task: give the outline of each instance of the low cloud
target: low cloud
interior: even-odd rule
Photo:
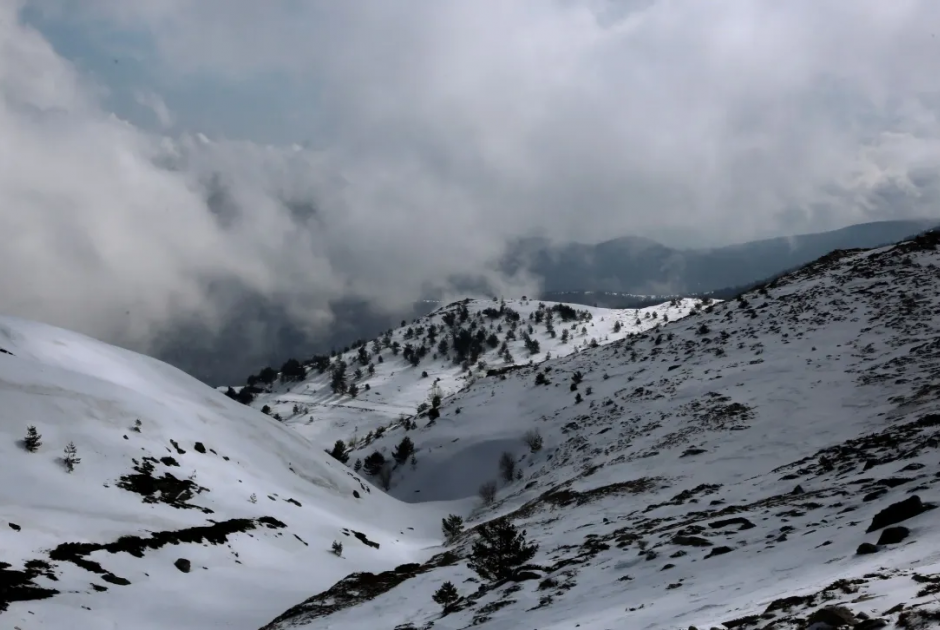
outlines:
[[[496,263],[510,240],[535,234],[557,240],[595,241],[630,234],[652,237],[689,231],[705,243],[825,229],[871,220],[939,215],[940,43],[934,30],[940,6],[928,0],[816,2],[499,1],[378,3],[229,0],[86,0],[37,0],[0,7],[0,266],[0,310],[73,328],[141,349],[181,322],[220,329],[245,293],[278,304],[295,324],[313,333],[329,325],[337,298],[362,298],[387,311],[403,308],[427,291],[448,291],[459,277],[483,278],[495,292],[533,292],[534,279],[499,274]],[[20,16],[24,5],[76,29],[107,27],[145,35],[154,83],[133,93],[159,124],[155,133],[112,114],[106,81],[63,57]],[[264,91],[272,77],[309,98],[278,104],[287,114],[206,138],[177,104],[191,85],[254,85]]]

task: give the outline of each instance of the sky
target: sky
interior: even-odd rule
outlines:
[[[125,346],[146,349],[160,332],[190,321],[218,328],[246,292],[277,304],[294,322],[314,332],[331,321],[330,301],[351,296],[394,311],[430,290],[446,290],[457,276],[481,277],[506,294],[532,292],[533,278],[501,275],[495,264],[511,239],[533,235],[587,242],[634,234],[684,246],[707,246],[893,218],[940,216],[940,38],[940,4],[932,0],[710,0],[706,2],[662,0],[390,0],[386,2],[311,0],[0,0],[0,305],[0,311],[67,327]]]

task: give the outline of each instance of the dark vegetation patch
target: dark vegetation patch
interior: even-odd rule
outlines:
[[[189,502],[195,495],[209,490],[188,479],[180,479],[168,472],[164,472],[162,478],[154,475],[156,459],[152,457],[145,457],[139,462],[133,459],[135,472],[121,477],[116,484],[120,488],[142,495],[144,503],[163,503],[181,509],[196,509],[201,510],[205,513],[213,513],[210,509],[194,505]],[[175,461],[172,457],[162,458],[167,459]]]
[[[376,548],[376,549],[380,548],[380,544],[372,541],[368,539],[364,533],[353,530],[349,530],[344,528],[342,531],[347,536],[351,534],[359,540],[364,544],[370,547]]]
[[[8,609],[10,603],[20,601],[32,601],[46,599],[58,594],[57,590],[40,587],[34,583],[35,578],[48,573],[48,565],[40,561],[31,561],[26,564],[23,570],[12,569],[10,564],[0,561],[0,614]]]
[[[231,535],[248,532],[261,525],[273,530],[287,526],[273,517],[262,517],[257,519],[233,519],[179,530],[154,532],[148,536],[123,536],[111,543],[62,543],[49,552],[49,559],[59,562],[70,562],[86,570],[101,575],[102,579],[111,583],[125,585],[129,582],[108,572],[97,562],[87,559],[90,554],[99,551],[106,551],[113,554],[123,552],[142,559],[146,551],[159,549],[169,544],[201,544],[205,543],[217,545],[226,543]]]
[[[2,348],[0,348],[0,354],[6,354],[12,356],[16,356],[14,354]]]
[[[273,630],[281,624],[288,621],[295,626],[303,625],[315,619],[328,616],[342,610],[356,606],[373,599],[391,590],[402,583],[417,576],[437,568],[456,564],[459,558],[454,552],[446,552],[433,557],[425,564],[408,564],[397,567],[393,570],[375,574],[367,572],[354,573],[339,581],[326,591],[316,595],[293,607],[262,628],[261,630]]]

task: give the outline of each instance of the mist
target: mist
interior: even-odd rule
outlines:
[[[535,294],[541,282],[524,269],[508,277],[498,266],[508,244],[530,236],[590,243],[621,236],[660,238],[680,234],[686,243],[707,245],[822,230],[873,220],[938,216],[940,46],[934,30],[940,6],[928,0],[833,2],[601,2],[593,0],[351,3],[232,0],[85,0],[0,1],[0,176],[0,312],[56,324],[139,350],[159,351],[195,334],[211,348],[213,337],[240,325],[246,299],[278,317],[245,331],[241,348],[263,357],[278,327],[287,326],[309,344],[327,338],[336,327],[336,303],[359,300],[378,316],[397,317],[426,294],[459,295],[468,285],[496,295]]]

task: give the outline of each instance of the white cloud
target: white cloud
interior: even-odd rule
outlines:
[[[174,117],[164,101],[158,94],[150,91],[140,91],[135,94],[136,101],[141,105],[152,111],[158,122],[164,130],[171,128],[174,124]]]
[[[503,283],[491,267],[507,238],[538,232],[560,239],[594,239],[681,229],[697,231],[703,240],[736,240],[901,216],[938,216],[936,171],[940,157],[937,94],[940,90],[939,4],[929,0],[636,2],[501,0],[381,2],[304,2],[237,0],[33,1],[81,29],[99,21],[153,36],[160,78],[179,91],[207,76],[217,83],[266,88],[265,79],[277,75],[317,97],[287,105],[288,117],[258,123],[323,148],[315,152],[226,139],[158,138],[108,115],[91,83],[18,20],[8,4],[3,18],[0,63],[0,230],[21,236],[0,250],[0,264],[21,271],[0,281],[1,308],[106,335],[145,339],[147,332],[179,317],[224,317],[225,304],[209,296],[207,283],[236,282],[287,304],[300,321],[314,322],[330,316],[325,302],[342,294],[362,295],[389,306],[407,303],[428,286],[446,286],[451,275],[477,271]],[[186,110],[168,111],[155,88],[142,97],[165,128],[189,128]]]

